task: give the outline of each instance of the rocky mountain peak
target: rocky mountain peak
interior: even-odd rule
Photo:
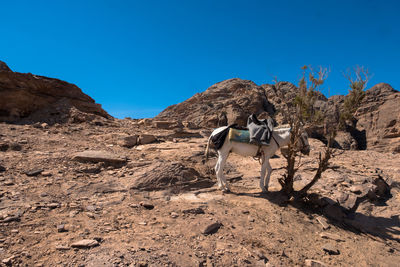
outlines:
[[[12,72],[12,71],[5,62],[4,62],[0,60],[0,72]]]

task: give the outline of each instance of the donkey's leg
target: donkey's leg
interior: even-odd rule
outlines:
[[[227,159],[229,154],[229,152],[225,153],[219,153],[219,156],[217,164],[218,164],[218,170],[216,174],[222,185],[222,190],[225,191],[230,191],[230,189],[228,185],[225,177],[223,173],[223,170]]]
[[[269,191],[268,190],[270,178],[272,172],[272,168],[269,161],[269,158],[266,158],[264,163],[265,165],[266,171],[267,169],[267,174],[265,178],[263,176],[264,182],[264,184],[265,192]]]
[[[218,153],[219,154],[217,162],[215,166],[215,171],[217,179],[217,185],[219,189],[223,190],[223,186],[222,181],[220,177],[220,169],[221,155],[222,154]]]
[[[259,185],[262,191],[265,192],[267,191],[265,187],[264,182],[266,170],[266,165],[265,160],[264,158],[261,166],[260,177],[260,181]]]

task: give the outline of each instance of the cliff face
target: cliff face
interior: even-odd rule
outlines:
[[[0,121],[11,122],[17,122],[21,121],[30,122],[38,121],[49,122],[61,122],[69,118],[69,110],[75,109],[79,112],[96,115],[106,118],[112,118],[109,114],[101,108],[101,104],[96,104],[92,98],[85,94],[75,85],[67,82],[52,78],[25,73],[13,72],[4,62],[0,62]]]

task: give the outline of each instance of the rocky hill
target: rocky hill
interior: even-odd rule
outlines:
[[[101,104],[96,104],[92,98],[82,92],[76,85],[56,79],[27,73],[23,73],[13,72],[4,62],[0,61],[0,121],[28,123],[37,122],[46,122],[52,124],[58,122],[64,122],[70,119],[75,120],[83,120],[92,119],[96,116],[107,118],[112,118],[109,114],[101,108]]]
[[[284,102],[289,102],[293,100],[298,90],[296,86],[288,82],[280,82],[279,87],[269,84],[259,86],[250,81],[236,78],[220,82],[210,87],[205,91],[194,96],[183,102],[169,107],[156,116],[155,120],[169,120],[188,121],[199,127],[215,127],[235,123],[245,126],[248,115],[252,113],[259,114],[267,114],[275,118],[278,122],[282,122],[279,112]],[[346,149],[364,149],[368,148],[396,153],[400,152],[400,122],[399,113],[400,93],[387,84],[382,83],[374,86],[366,91],[366,95],[356,113],[358,121],[356,127],[350,127],[344,131],[338,133],[336,140],[336,147]],[[314,107],[327,115],[325,124],[339,124],[339,115],[342,108],[345,96],[337,95],[326,98],[323,94],[319,93]],[[319,128],[310,129],[310,136],[323,140],[323,125]],[[283,91],[277,93],[277,89]],[[284,99],[280,98],[283,94]]]
[[[274,113],[274,107],[269,103],[264,90],[261,86],[257,86],[254,82],[235,78],[220,82],[208,88],[205,92],[197,94],[185,101],[167,108],[155,117],[156,120],[173,120],[188,121],[199,127],[213,127],[236,123],[240,125],[246,125],[248,114],[254,113],[259,114],[265,112],[270,113]]]

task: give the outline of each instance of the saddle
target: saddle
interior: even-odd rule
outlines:
[[[222,131],[212,137],[211,140],[217,150],[221,148],[224,143],[226,136],[231,141],[258,145],[259,146],[265,145],[269,145],[272,133],[273,127],[273,120],[270,118],[265,120],[261,120],[257,119],[256,115],[253,114],[248,117],[247,127],[241,127],[236,124],[232,124]]]
[[[249,143],[251,144],[262,145],[269,145],[273,129],[274,122],[271,118],[260,120],[257,118],[255,114],[251,114],[248,118],[247,125],[248,130],[249,128],[249,139],[250,137]]]

